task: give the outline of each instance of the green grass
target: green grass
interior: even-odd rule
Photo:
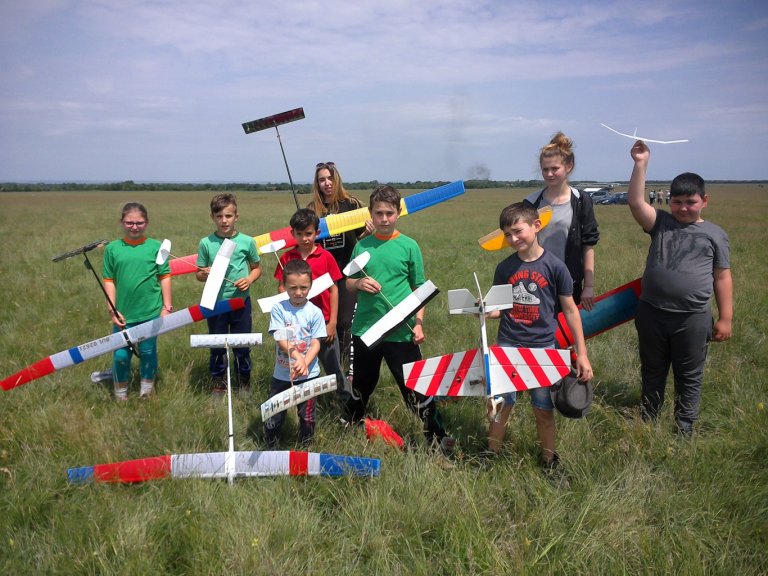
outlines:
[[[757,185],[712,185],[705,217],[723,226],[731,237],[736,310],[733,340],[711,346],[698,433],[690,441],[676,437],[669,405],[657,425],[643,424],[637,416],[639,369],[634,328],[628,323],[588,342],[595,374],[596,402],[585,420],[558,419],[558,448],[570,476],[570,490],[554,488],[538,473],[534,421],[527,402],[521,402],[511,421],[501,458],[489,465],[478,462],[486,431],[483,403],[473,398],[443,403],[444,418],[461,446],[452,468],[421,444],[420,423],[406,411],[386,370],[370,409],[417,445],[406,454],[366,440],[362,432],[341,429],[328,408],[322,413],[313,450],[382,458],[382,474],[376,479],[264,478],[227,482],[197,480],[153,482],[140,485],[67,485],[66,468],[162,454],[226,450],[226,403],[211,401],[206,390],[207,351],[189,348],[188,334],[205,332],[204,323],[166,335],[159,342],[161,374],[156,398],[143,404],[136,400],[136,382],[128,404],[113,403],[108,388],[90,383],[89,372],[109,366],[109,358],[96,359],[0,395],[0,572],[4,574],[516,574],[586,573],[591,574],[768,574],[768,433],[767,404],[768,252],[768,195]],[[0,312],[0,378],[50,354],[106,334],[111,329],[102,294],[80,257],[54,264],[51,257],[97,239],[117,237],[120,206],[127,200],[142,200],[150,211],[150,236],[172,239],[174,255],[195,253],[198,238],[211,232],[207,193],[82,193],[0,193],[0,227],[5,239],[0,261],[4,296]],[[486,288],[503,253],[485,253],[475,241],[496,226],[499,209],[529,192],[525,190],[480,190],[402,219],[400,229],[420,241],[428,276],[443,291],[427,310],[425,356],[473,348],[478,332],[471,317],[450,318],[446,310],[447,289],[472,286],[473,270]],[[596,289],[601,293],[641,275],[648,242],[624,206],[597,206],[602,239],[597,249]],[[269,344],[253,351],[255,394],[249,401],[235,399],[235,442],[238,450],[263,449],[259,410],[272,369],[273,349]],[[241,193],[239,229],[254,235],[286,225],[294,204],[289,194]],[[174,279],[174,303],[177,308],[197,302],[203,287],[191,275]],[[264,277],[254,287],[254,298],[274,293],[274,257],[267,256]],[[292,449],[297,423],[290,417],[283,446]],[[267,318],[255,312],[255,331],[266,332]],[[97,271],[101,269],[101,251],[90,253]]]

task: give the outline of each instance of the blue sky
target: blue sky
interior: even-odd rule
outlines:
[[[335,161],[346,181],[455,180],[488,173],[493,180],[538,178],[538,151],[558,129],[575,139],[577,164],[572,179],[627,180],[631,171],[630,140],[607,131],[600,123],[655,139],[691,139],[687,144],[653,146],[649,177],[664,179],[683,171],[697,171],[706,179],[768,179],[768,5],[762,1],[720,1],[567,2],[456,0],[265,1],[193,0],[0,0],[0,181],[288,181],[274,129],[245,136],[241,123],[302,106],[307,118],[283,126],[280,131],[294,181],[309,182],[317,161]]]

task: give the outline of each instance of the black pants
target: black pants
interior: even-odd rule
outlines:
[[[407,388],[404,383],[403,364],[421,360],[420,348],[412,342],[381,342],[369,349],[358,336],[353,336],[354,356],[353,395],[346,403],[346,417],[354,422],[363,420],[369,399],[378,384],[382,359],[386,362],[397,384],[407,407],[418,415],[424,424],[424,432],[428,441],[439,440],[446,436],[434,397],[428,397]]]
[[[690,430],[691,424],[698,419],[704,371],[709,342],[712,335],[712,319],[711,310],[708,306],[702,311],[687,313],[676,313],[660,310],[640,300],[635,318],[635,324],[638,335],[642,382],[641,408],[644,419],[656,419],[663,404],[667,376],[671,365],[674,377],[675,393],[674,413],[677,424],[681,429]]]

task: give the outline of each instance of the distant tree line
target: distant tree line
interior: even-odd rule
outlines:
[[[12,182],[0,183],[0,192],[77,191],[113,191],[117,192],[136,191],[251,191],[258,192],[281,191],[291,191],[290,183],[170,183],[137,182],[130,180],[118,182],[85,183],[79,182],[47,183],[16,183]],[[526,181],[466,180],[465,187],[469,189],[479,189],[513,187],[532,187],[540,185],[540,181],[530,180]],[[388,182],[397,188],[427,190],[448,183],[447,181],[409,181],[407,182]],[[371,190],[381,183],[376,180],[371,181],[351,182],[345,183],[346,188],[354,190]],[[312,188],[312,184],[294,184],[297,193],[310,194]]]
[[[267,192],[274,191],[291,191],[290,183],[150,183],[136,182],[129,180],[120,182],[85,183],[79,182],[47,183],[0,183],[0,192],[79,191],[113,191],[117,192],[136,191],[214,191],[218,192],[237,191]],[[545,184],[540,180],[494,180],[472,179],[464,181],[466,189],[530,188],[541,187]],[[427,190],[448,183],[447,181],[411,181],[406,182],[387,182],[397,188]],[[371,190],[381,183],[376,180],[364,182],[355,182],[345,183],[346,188],[353,190]],[[714,180],[706,182],[723,184],[736,183],[750,183],[762,185],[766,181],[756,181]],[[295,184],[296,193],[309,194],[312,188],[312,184]],[[648,186],[668,184],[668,181],[647,181]]]

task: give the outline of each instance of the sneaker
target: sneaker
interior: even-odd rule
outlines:
[[[154,391],[154,382],[141,382],[140,393],[140,399],[144,400],[148,398],[153,395]]]
[[[455,453],[456,443],[456,439],[449,436],[445,436],[439,440],[440,450],[444,456],[448,457],[452,457]]]
[[[220,397],[226,395],[227,390],[226,377],[224,376],[217,376],[211,378],[212,384],[212,395],[215,397]]]
[[[237,393],[238,397],[245,399],[250,398],[251,394],[250,374],[239,374],[238,377]]]
[[[560,461],[559,455],[555,452],[554,457],[551,461],[547,461],[541,458],[540,463],[540,468],[542,473],[555,487],[567,489],[570,487],[570,483],[566,473]]]
[[[116,384],[114,386],[114,395],[116,400],[121,401],[128,401],[128,387],[126,386],[123,387]]]
[[[677,430],[679,436],[683,437],[688,438],[692,437],[693,431],[693,426],[691,422],[679,420],[676,420]]]
[[[91,373],[90,378],[93,383],[100,383],[110,381],[112,381],[113,377],[112,369],[108,369],[104,371],[96,371]]]

